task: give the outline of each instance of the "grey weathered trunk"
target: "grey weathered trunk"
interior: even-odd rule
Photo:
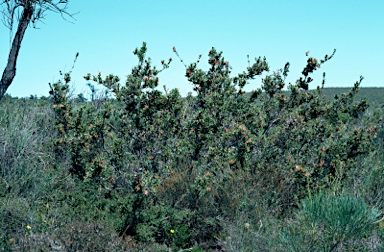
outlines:
[[[7,64],[4,70],[0,83],[0,101],[4,95],[11,84],[15,76],[16,72],[16,63],[18,55],[25,32],[31,20],[34,11],[33,6],[25,6],[21,17],[19,21],[18,27],[15,36],[13,40],[11,49],[8,58]]]

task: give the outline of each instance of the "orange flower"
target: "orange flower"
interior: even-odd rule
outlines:
[[[300,171],[304,172],[304,170],[302,166],[298,165],[296,165],[295,169],[296,167],[295,171]]]
[[[238,128],[243,131],[247,130],[246,129],[245,125],[240,125]]]

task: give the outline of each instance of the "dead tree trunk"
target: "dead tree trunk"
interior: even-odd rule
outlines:
[[[0,82],[0,101],[4,95],[11,84],[15,76],[16,72],[16,64],[18,55],[25,32],[29,25],[33,15],[34,9],[32,5],[26,5],[23,10],[14,39],[13,40],[7,63]]]

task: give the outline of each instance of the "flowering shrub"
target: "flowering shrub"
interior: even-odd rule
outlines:
[[[152,66],[151,60],[145,58],[146,43],[134,52],[139,61],[128,76],[123,86],[117,76],[109,75],[103,78],[100,72],[96,75],[88,74],[83,78],[100,84],[109,89],[115,98],[97,99],[89,103],[75,104],[68,97],[70,73],[64,74],[64,82],[55,83],[51,88],[52,106],[56,116],[56,153],[70,164],[70,173],[85,183],[96,183],[109,193],[129,193],[134,195],[129,207],[119,206],[122,222],[117,229],[121,235],[132,234],[142,241],[163,242],[180,247],[181,243],[190,244],[210,241],[222,231],[216,217],[232,214],[242,207],[243,198],[237,183],[243,183],[243,190],[255,191],[253,202],[259,200],[277,216],[284,216],[297,206],[298,201],[320,190],[340,188],[359,157],[370,152],[372,140],[376,137],[378,119],[363,116],[369,105],[367,101],[354,101],[362,77],[348,93],[330,98],[322,95],[325,75],[321,86],[314,90],[308,90],[308,84],[314,80],[309,76],[333,56],[335,52],[321,60],[309,57],[300,77],[295,84],[286,85],[285,80],[289,71],[289,62],[281,69],[270,74],[266,58],[259,58],[243,72],[232,78],[230,64],[224,58],[222,53],[213,48],[209,52],[209,69],[205,71],[197,67],[200,60],[187,66],[185,74],[197,95],[182,98],[177,89],[169,90],[164,87],[164,93],[158,90],[160,72],[167,68],[172,60],[162,61],[161,71]],[[263,75],[262,86],[250,93],[244,93],[244,87],[257,77]],[[176,224],[181,226],[184,234],[176,239]],[[175,47],[176,56],[181,58]]]

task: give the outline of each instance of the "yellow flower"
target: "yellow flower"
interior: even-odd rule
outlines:
[[[170,233],[174,234],[172,233],[175,233],[175,230],[171,229],[170,232]]]
[[[9,240],[11,243],[15,242],[15,239],[14,238],[10,238]]]
[[[27,225],[26,227],[27,229],[31,229],[31,226]]]

